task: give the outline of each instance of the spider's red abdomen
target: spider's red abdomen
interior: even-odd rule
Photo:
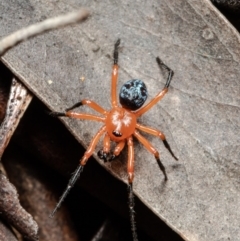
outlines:
[[[135,129],[136,125],[136,116],[132,113],[129,111],[125,109],[120,107],[116,107],[111,110],[108,115],[106,119],[106,125],[108,134],[110,137],[112,141],[118,142],[127,138],[132,135]]]

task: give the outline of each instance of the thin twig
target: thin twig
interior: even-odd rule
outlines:
[[[80,22],[84,20],[89,16],[89,12],[85,9],[81,9],[76,12],[71,13],[52,18],[48,19],[36,24],[31,25],[27,27],[17,31],[11,34],[0,41],[0,56],[2,56],[9,49],[23,41],[27,39],[35,36],[45,32],[51,30],[75,23]]]
[[[31,215],[21,206],[16,188],[9,182],[8,178],[0,172],[0,210],[1,216],[2,216],[8,221],[10,225],[14,226],[19,232],[25,236],[27,240],[35,241],[39,240],[38,237],[38,229],[39,229],[38,225]],[[8,235],[7,233],[5,234],[1,233],[1,239],[1,240],[5,240],[7,239],[2,239],[2,236]]]

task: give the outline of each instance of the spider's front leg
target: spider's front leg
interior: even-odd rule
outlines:
[[[88,160],[93,153],[98,142],[100,138],[106,131],[106,126],[103,126],[97,133],[93,138],[89,146],[85,152],[83,157],[81,158],[80,163],[76,170],[74,172],[71,178],[68,183],[67,187],[60,198],[56,206],[53,211],[50,215],[50,217],[53,217],[57,210],[61,205],[67,195],[79,177],[81,172],[83,171],[83,168],[86,164]]]
[[[132,229],[133,241],[138,241],[136,226],[135,218],[134,203],[133,185],[134,173],[134,154],[133,139],[131,135],[127,140],[128,148],[128,163],[127,167],[128,175],[128,183],[129,181],[128,192],[129,205],[130,217],[131,227]]]

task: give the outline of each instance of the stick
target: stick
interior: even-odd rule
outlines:
[[[15,46],[21,42],[27,39],[35,36],[45,32],[51,30],[66,26],[75,23],[83,21],[89,16],[89,12],[85,9],[82,8],[77,11],[56,17],[48,19],[36,24],[31,25],[25,28],[19,30],[11,34],[0,41],[0,56],[2,56],[9,49]]]

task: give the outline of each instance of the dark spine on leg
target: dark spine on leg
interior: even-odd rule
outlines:
[[[158,157],[155,157],[159,166],[165,177],[165,181],[167,181],[168,180],[164,165],[162,163]]]
[[[79,165],[77,169],[74,172],[70,180],[69,181],[68,185],[64,192],[60,198],[56,206],[53,211],[50,215],[51,219],[53,217],[57,210],[59,208],[72,187],[73,187],[75,183],[79,177],[81,172],[82,172],[83,168],[83,166]]]
[[[128,193],[129,200],[129,204],[130,218],[132,233],[133,237],[133,241],[138,241],[136,226],[135,219],[134,202],[134,197],[132,183],[130,183],[128,188],[129,194]]]
[[[174,158],[175,160],[179,160],[178,159],[174,154],[173,151],[172,151],[170,146],[166,140],[163,140],[163,145],[164,143],[165,148],[169,149],[168,150]]]
[[[79,102],[75,104],[71,107],[66,109],[66,111],[69,111],[81,106],[82,104],[81,100],[80,102]]]
[[[114,49],[113,58],[114,56],[114,65],[117,65],[118,63],[118,48],[120,44],[120,39],[118,39],[115,44]]]

